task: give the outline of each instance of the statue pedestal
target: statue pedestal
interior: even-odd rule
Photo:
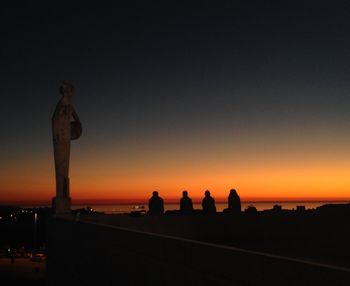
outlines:
[[[71,198],[69,197],[54,197],[52,200],[52,207],[56,215],[57,214],[70,214],[71,212]]]

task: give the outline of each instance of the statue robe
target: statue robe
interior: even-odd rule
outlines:
[[[54,147],[55,171],[56,179],[56,209],[59,212],[68,212],[67,208],[70,208],[69,179],[69,170],[70,148],[70,141],[79,138],[81,134],[81,125],[78,117],[75,112],[74,107],[70,104],[66,105],[60,100],[57,105],[52,120],[53,145]],[[72,122],[72,119],[77,120]]]

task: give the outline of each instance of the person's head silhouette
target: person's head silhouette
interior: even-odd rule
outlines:
[[[154,191],[153,194],[154,197],[158,197],[158,192],[156,191]]]
[[[188,197],[188,193],[185,189],[185,191],[183,191],[183,197]]]
[[[230,192],[230,194],[235,195],[237,195],[237,193],[235,189],[231,189]]]
[[[208,197],[210,196],[210,191],[208,190],[205,191],[205,196]]]

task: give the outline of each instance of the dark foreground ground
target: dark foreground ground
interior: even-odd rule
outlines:
[[[27,258],[21,258],[15,259],[14,263],[12,264],[10,259],[6,258],[0,258],[0,271],[1,285],[17,285],[38,286],[45,285],[45,262],[32,262]]]
[[[82,214],[74,216],[57,216],[50,221],[48,243],[47,282],[53,286],[61,286],[68,280],[77,285],[124,285],[137,286],[142,285],[177,286],[181,285],[252,286],[258,285],[279,286],[311,285],[326,286],[348,286],[350,279],[350,234],[347,206],[345,213],[338,208],[336,212],[327,210],[294,212],[279,210],[269,212],[249,213],[245,212],[238,215],[227,214],[205,215],[201,214],[182,216],[174,212],[163,216]]]
[[[45,266],[46,238],[47,229],[46,228],[48,219],[51,215],[51,209],[47,208],[23,208],[7,206],[0,206],[0,285],[44,285],[46,268]],[[35,261],[44,260],[40,262],[33,262],[29,260],[34,252],[41,255],[41,258]],[[11,257],[14,257],[14,264],[11,263]]]
[[[350,268],[350,204],[325,206],[315,210],[298,212],[294,211],[268,211],[253,213],[242,212],[239,216],[227,213],[219,213],[215,215],[205,215],[198,213],[194,215],[180,215],[175,212],[160,216],[134,215],[108,215],[85,212],[68,217],[69,220],[87,221],[103,225],[118,226],[153,233],[163,234],[178,237],[230,246],[314,262],[343,267]],[[45,285],[47,276],[44,262],[38,263],[30,262],[28,258],[16,258],[15,263],[11,264],[9,257],[0,259],[0,285]],[[4,220],[0,223],[2,254],[6,255],[6,248],[18,249],[23,246],[27,251],[33,251],[33,212],[16,220]],[[95,253],[88,247],[83,248],[80,246],[92,236],[99,244],[106,244],[103,254],[96,251],[96,255],[103,259],[115,248],[115,240],[108,240],[101,228],[97,228],[86,237],[78,232],[80,242],[76,246],[82,249],[73,248],[67,257],[74,256],[74,252],[86,255],[94,261],[102,261],[92,257]],[[45,210],[39,213],[39,218],[36,238],[37,248],[45,249],[47,232],[50,227],[50,210]],[[60,233],[69,247],[74,239],[70,233]],[[61,253],[67,250],[61,247],[62,243],[59,239],[59,244],[50,245]],[[130,264],[132,268],[135,262],[132,258]],[[118,255],[113,258],[113,262],[118,260]],[[60,266],[65,267],[66,261]],[[129,242],[124,247],[128,247]]]
[[[346,267],[350,267],[350,205],[336,209],[328,208],[318,211],[300,213],[292,212],[260,212],[255,215],[242,213],[241,215],[220,214],[214,215],[173,216],[169,215],[156,217],[148,216],[132,217],[125,215],[102,215],[82,216],[81,219],[117,226],[121,226],[145,231],[170,235],[202,241],[232,246],[252,250],[285,256],[304,259],[311,261]]]

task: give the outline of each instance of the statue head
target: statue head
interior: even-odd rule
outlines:
[[[74,88],[72,84],[67,80],[63,80],[62,84],[59,90],[60,90],[60,92],[63,96],[68,98],[69,99],[73,96],[75,92],[74,93]]]

